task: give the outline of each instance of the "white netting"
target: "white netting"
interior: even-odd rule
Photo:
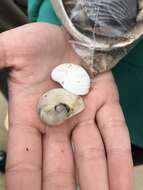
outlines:
[[[123,39],[127,32],[128,32],[135,26],[138,9],[138,0],[63,0],[66,11],[70,19],[77,30],[83,34],[91,39],[96,43],[86,44],[81,41],[72,40],[72,44],[75,50],[86,63],[87,67],[98,72],[102,72],[110,69],[127,53],[126,49],[118,49],[108,52],[97,51],[93,44],[97,44],[97,37],[102,39],[102,38],[116,39]]]
[[[110,37],[122,37],[127,32],[134,26],[136,22],[137,10],[137,0],[66,0],[65,2],[65,6],[69,15],[70,18],[77,28],[78,29],[82,32],[91,37],[93,36],[94,31],[96,35]]]

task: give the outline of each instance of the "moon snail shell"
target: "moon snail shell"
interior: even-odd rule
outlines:
[[[84,110],[85,107],[83,99],[79,96],[73,94],[69,92],[62,88],[58,88],[56,89],[52,89],[45,93],[40,99],[38,105],[38,112],[41,120],[46,124],[50,126],[59,125],[61,124],[68,119]]]

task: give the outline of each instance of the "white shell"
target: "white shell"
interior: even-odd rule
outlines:
[[[51,74],[51,78],[55,81],[59,83],[63,88],[72,93],[76,95],[84,95],[88,94],[90,87],[90,78],[86,70],[82,67],[80,65],[68,63],[66,64],[67,63],[59,65],[55,68],[54,69]]]
[[[75,95],[69,92],[62,88],[58,88],[56,89],[52,89],[47,92],[40,98],[37,109],[41,120],[46,124],[52,126],[61,124],[68,119],[78,114],[84,110],[85,109],[85,105],[83,100],[82,97]],[[57,106],[62,109],[58,110],[60,109],[56,110]]]

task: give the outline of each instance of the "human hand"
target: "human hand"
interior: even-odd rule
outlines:
[[[7,190],[17,190],[22,189],[33,190],[57,190],[61,189],[72,190],[76,189],[76,171],[78,174],[78,179],[80,184],[81,190],[91,190],[95,189],[102,190],[132,190],[132,162],[129,137],[123,114],[120,107],[117,89],[113,78],[111,72],[98,75],[95,79],[90,92],[85,98],[86,109],[81,113],[70,119],[61,125],[52,127],[45,126],[39,119],[37,112],[37,104],[41,95],[50,89],[59,86],[55,82],[51,81],[50,74],[53,68],[57,65],[68,62],[79,63],[79,58],[75,53],[68,42],[68,36],[60,27],[47,24],[36,23],[17,28],[1,34],[0,41],[2,45],[0,50],[1,64],[0,68],[4,67],[9,68],[9,76],[8,80],[9,90],[9,117],[10,125],[8,141],[8,152],[7,165],[6,184]]]

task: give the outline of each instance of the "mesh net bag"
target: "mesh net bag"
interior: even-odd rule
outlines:
[[[137,18],[140,7],[139,5],[139,1],[142,2],[142,0],[52,0],[53,5],[58,16],[59,16],[65,27],[69,32],[73,38],[71,42],[74,48],[77,53],[82,59],[82,63],[93,73],[97,73],[106,71],[112,69],[119,61],[122,58],[127,54],[130,43],[131,44],[140,37],[143,32],[143,24],[141,18],[137,25]]]
[[[136,22],[137,8],[137,1],[135,0],[76,0],[68,0],[64,2],[65,7],[70,18],[75,25],[79,30],[87,35],[89,35],[94,38],[95,38],[96,35],[101,35],[109,37],[122,37],[127,32],[134,26]]]

